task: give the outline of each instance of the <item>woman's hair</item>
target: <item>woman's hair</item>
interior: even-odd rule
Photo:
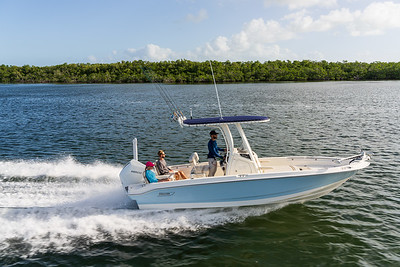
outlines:
[[[163,150],[159,150],[158,152],[158,156],[162,156],[160,155],[165,154]]]

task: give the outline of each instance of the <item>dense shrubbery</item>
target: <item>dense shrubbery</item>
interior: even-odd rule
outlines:
[[[176,61],[150,62],[142,61],[122,62],[106,64],[66,64],[41,67],[25,65],[21,67],[0,65],[0,83],[134,83],[149,82],[143,73],[142,66],[152,69],[158,81],[166,83],[211,83],[212,79],[209,62],[195,62],[187,60],[178,60]],[[305,60],[301,61],[277,61],[257,62],[220,62],[212,61],[216,82],[258,82],[281,81],[315,81],[338,80],[400,80],[400,62],[375,62],[371,63],[353,62],[334,62]]]

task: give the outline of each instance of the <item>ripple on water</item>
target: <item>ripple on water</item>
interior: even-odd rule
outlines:
[[[159,148],[167,151],[169,163],[174,164],[184,161],[195,150],[205,162],[209,129],[179,128],[169,120],[170,115],[154,96],[158,94],[151,84],[112,85],[0,85],[0,116],[5,120],[0,125],[0,191],[0,261],[7,264],[78,265],[202,265],[206,266],[257,265],[281,266],[286,265],[325,265],[394,266],[399,263],[400,211],[400,141],[398,128],[400,104],[400,82],[382,82],[271,83],[261,84],[220,85],[219,89],[224,115],[268,115],[271,123],[259,125],[243,125],[253,149],[260,156],[312,155],[339,156],[350,156],[364,149],[373,154],[371,165],[327,196],[301,204],[278,207],[263,207],[178,211],[134,211],[119,182],[118,173],[123,164],[131,158],[131,139],[136,136],[139,141],[139,157],[142,161],[153,160]],[[194,117],[215,116],[218,111],[211,85],[170,85],[171,95],[182,104],[185,114],[192,107]]]

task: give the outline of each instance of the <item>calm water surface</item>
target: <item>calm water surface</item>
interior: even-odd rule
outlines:
[[[324,197],[301,204],[224,209],[161,211],[135,211],[121,187],[117,173],[132,156],[131,139],[137,137],[139,141],[139,160],[155,160],[158,149],[165,149],[170,164],[186,161],[193,151],[197,151],[204,162],[206,158],[209,128],[180,128],[170,120],[170,113],[155,87],[149,84],[109,85],[0,85],[0,266],[39,265],[87,265],[184,266],[188,265],[209,266],[274,266],[291,265],[314,266],[400,266],[400,133],[399,129],[400,82],[355,82],[232,84],[219,85],[223,115],[268,115],[271,119],[271,123],[243,125],[253,148],[261,157],[270,156],[302,155],[351,156],[363,149],[372,154],[372,166],[360,172],[338,189]],[[194,117],[218,116],[218,109],[213,85],[166,85],[169,91],[186,115],[192,107]]]

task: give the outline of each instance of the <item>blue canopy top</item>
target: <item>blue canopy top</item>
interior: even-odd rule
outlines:
[[[184,120],[183,123],[184,125],[191,126],[211,125],[220,124],[242,123],[250,123],[261,122],[265,122],[269,121],[269,118],[265,116],[227,116],[225,117],[216,117],[208,118],[188,119]]]

